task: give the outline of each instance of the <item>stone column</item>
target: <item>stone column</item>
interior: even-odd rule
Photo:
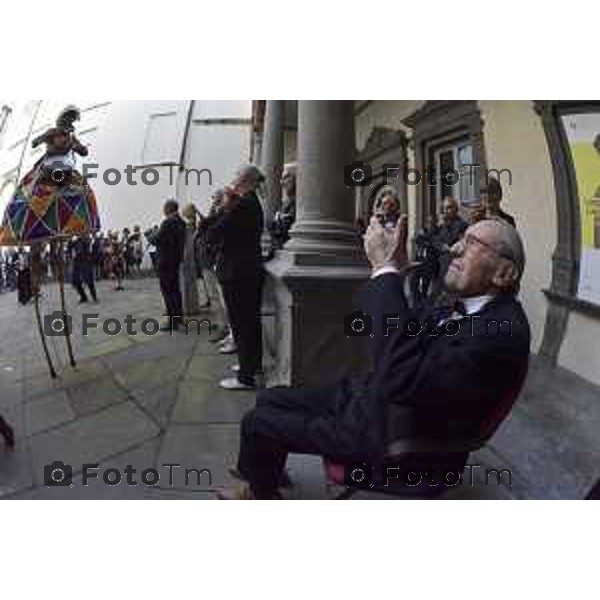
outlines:
[[[262,160],[262,139],[263,135],[262,132],[255,131],[254,134],[253,140],[252,159],[252,163],[260,167]]]
[[[344,332],[344,316],[352,311],[354,294],[368,278],[369,270],[360,239],[354,230],[355,191],[344,184],[344,166],[353,162],[355,150],[353,101],[299,101],[297,162],[298,168],[296,222],[291,231],[291,239],[266,267],[269,275],[267,286],[274,300],[274,315],[264,320],[267,355],[271,355],[271,364],[266,364],[269,384],[320,384],[364,367],[364,342],[359,338],[347,338]]]
[[[299,254],[309,255],[314,253],[318,254],[317,265],[333,258],[336,265],[345,260],[354,265],[361,255],[354,227],[355,211],[355,188],[346,186],[344,180],[344,167],[352,162],[355,154],[354,105],[353,101],[300,101],[298,109],[298,142],[297,155],[298,169],[297,192],[297,221],[291,232],[291,239],[286,248]]]
[[[266,179],[266,195],[264,203],[265,222],[267,226],[272,222],[275,212],[279,209],[281,201],[281,188],[280,181],[283,167],[284,153],[284,128],[285,102],[281,100],[268,100],[266,106],[264,132],[262,142],[261,167]]]

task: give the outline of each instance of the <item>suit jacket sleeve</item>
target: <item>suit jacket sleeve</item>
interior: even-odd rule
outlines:
[[[404,289],[405,275],[393,273],[386,273],[370,280],[363,289],[358,299],[357,308],[363,312],[372,319],[371,358],[373,369],[377,365],[382,357],[389,342],[392,338],[396,328],[402,331],[406,321],[415,317],[416,312],[408,307]]]

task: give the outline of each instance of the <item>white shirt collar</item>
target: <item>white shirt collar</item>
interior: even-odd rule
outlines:
[[[467,315],[474,314],[480,312],[487,303],[495,297],[491,294],[486,295],[477,296],[471,297],[466,297],[460,299],[464,304]]]

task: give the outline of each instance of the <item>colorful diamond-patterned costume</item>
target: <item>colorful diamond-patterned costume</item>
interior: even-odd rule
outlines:
[[[44,174],[41,160],[36,165],[21,181],[6,208],[0,231],[0,245],[29,245],[39,242],[45,242],[59,238],[68,238],[86,233],[99,231],[100,223],[95,196],[91,188],[76,170],[70,174],[68,185],[49,184]]]
[[[61,112],[55,126],[31,141],[34,148],[43,143],[47,147],[44,155],[19,183],[6,208],[0,229],[0,245],[18,246],[26,245],[31,247],[31,288],[39,333],[51,377],[57,377],[50,355],[43,328],[39,302],[40,294],[41,252],[44,244],[49,242],[54,259],[53,270],[59,285],[63,323],[67,323],[64,287],[65,266],[64,262],[63,241],[72,237],[96,232],[101,228],[95,196],[87,182],[75,168],[74,153],[85,157],[89,151],[75,138],[73,122],[79,119],[80,113],[76,107],[70,105]],[[76,367],[70,335],[65,335],[65,340],[71,366]]]

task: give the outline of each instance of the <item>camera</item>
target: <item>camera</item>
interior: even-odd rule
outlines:
[[[44,483],[46,487],[72,487],[72,475],[73,471],[72,466],[60,461],[55,461],[50,464],[44,466]]]
[[[354,311],[354,312],[344,317],[344,332],[347,337],[356,337],[371,336],[373,329],[373,318],[361,311]]]
[[[344,465],[344,485],[349,488],[354,488],[367,489],[372,487],[373,483],[373,468],[364,463],[352,463]]]
[[[72,317],[57,310],[49,314],[44,316],[43,328],[44,334],[48,337],[60,337],[71,336],[73,331],[72,322]]]
[[[347,187],[361,187],[369,185],[372,180],[372,167],[362,161],[356,161],[344,167],[344,182]]]

